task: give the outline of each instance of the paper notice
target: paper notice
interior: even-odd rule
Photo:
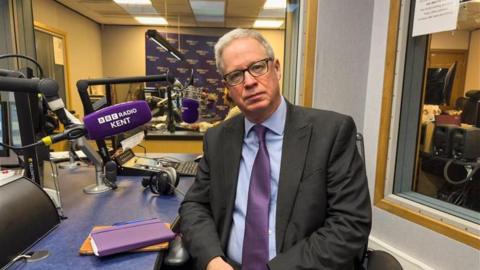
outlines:
[[[124,151],[125,151],[128,149],[132,149],[143,141],[144,137],[145,136],[143,131],[142,131],[120,142]]]
[[[457,23],[459,8],[459,0],[417,0],[415,8],[413,26],[412,36],[416,36],[445,31],[454,30],[457,28]]]
[[[63,41],[62,39],[57,37],[53,36],[53,43],[54,59],[54,63],[58,65],[64,65],[64,58]]]

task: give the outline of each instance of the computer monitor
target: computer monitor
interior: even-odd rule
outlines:
[[[425,96],[424,104],[441,105],[450,105],[450,100],[452,92],[453,86],[456,70],[456,61],[448,68],[428,68],[427,73],[426,93]]]

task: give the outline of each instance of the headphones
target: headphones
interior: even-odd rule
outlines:
[[[142,182],[142,187],[149,187],[152,193],[157,194],[168,195],[172,195],[178,185],[179,181],[179,176],[176,171],[173,167],[164,167],[162,171],[153,173],[149,176],[143,177]]]

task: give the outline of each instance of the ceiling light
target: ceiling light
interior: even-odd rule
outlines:
[[[137,16],[136,15],[135,20],[142,24],[149,25],[168,25],[168,23],[166,19],[162,17],[158,16],[154,17],[150,16]]]
[[[150,5],[151,3],[151,1],[149,0],[114,0],[115,3],[120,4],[128,4],[145,5]]]
[[[257,19],[259,20],[256,20],[253,27],[258,28],[277,28],[283,25],[284,21],[282,20],[263,20]]]
[[[266,9],[285,9],[287,5],[286,2],[286,0],[267,0],[265,3],[263,8]]]
[[[224,17],[225,1],[202,1],[190,0],[190,5],[197,21],[216,22],[224,22]]]

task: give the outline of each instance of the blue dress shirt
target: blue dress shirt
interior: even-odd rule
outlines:
[[[227,256],[231,259],[241,264],[242,260],[242,251],[245,227],[245,222],[248,198],[249,184],[253,165],[259,146],[259,141],[254,131],[250,132],[255,124],[245,118],[245,131],[242,149],[242,157],[241,157],[236,195],[233,213],[233,222],[228,243]],[[287,109],[285,100],[281,96],[281,103],[275,112],[266,120],[261,124],[269,129],[266,134],[266,144],[269,155],[270,165],[271,193],[269,211],[269,260],[276,256],[275,224],[276,218],[276,207],[282,150],[286,112]]]

